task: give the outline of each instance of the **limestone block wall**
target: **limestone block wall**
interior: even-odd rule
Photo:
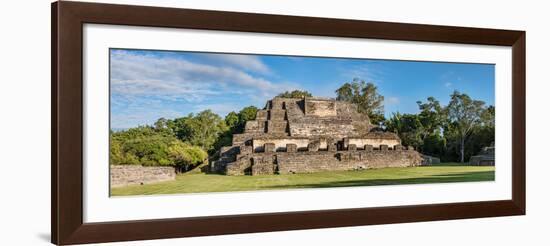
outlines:
[[[371,169],[393,167],[403,167],[420,166],[422,161],[421,155],[417,152],[413,150],[390,150],[384,151],[380,150],[366,151],[358,151],[352,152],[340,152],[338,158],[344,161],[349,161],[357,164],[362,166],[364,165],[367,169]]]
[[[422,165],[428,165],[439,164],[441,162],[439,158],[427,155],[422,154],[421,156],[422,158]]]
[[[409,167],[422,165],[422,158],[420,154],[413,150],[368,150],[334,151],[319,151],[314,148],[310,150],[302,152],[267,152],[238,155],[237,161],[227,166],[226,174],[231,175],[245,175],[249,174],[253,175],[276,174],[310,173],[324,171],[339,171],[352,170],[371,169],[393,167]]]
[[[286,110],[280,109],[273,109],[269,110],[269,120],[276,121],[284,121],[286,118]]]
[[[257,156],[253,158],[252,157],[251,170],[251,174],[253,175],[257,175],[274,174],[275,172],[276,166],[274,163],[274,156],[266,155],[260,155],[262,156]]]
[[[337,140],[332,138],[325,137],[321,137],[319,138],[315,138],[314,140],[310,140],[310,143],[316,144],[318,146],[319,150],[328,150],[329,146],[330,145],[334,147],[336,147],[336,144]]]
[[[237,145],[250,145],[251,143],[252,138],[259,136],[262,136],[262,133],[249,132],[247,133],[237,134],[233,134],[232,139],[232,145],[236,146]]]
[[[277,139],[253,139],[253,146],[254,152],[263,152],[264,146],[267,143],[271,143],[275,144],[275,150],[278,151],[282,151],[286,150],[286,145],[289,144],[294,144],[296,145],[298,149],[307,148],[307,147],[309,143],[309,139],[307,138],[279,138]]]
[[[253,121],[247,121],[245,124],[245,132],[250,133],[264,133],[266,128],[267,121],[255,120],[251,120]]]
[[[323,171],[337,171],[352,170],[371,169],[391,167],[401,167],[420,166],[422,160],[419,153],[415,151],[396,151],[392,150],[384,151],[377,150],[371,151],[359,151],[354,151],[324,152],[322,151],[294,154],[288,153],[282,153],[277,155],[278,174],[309,173]]]
[[[250,159],[244,158],[237,158],[237,161],[234,162],[230,164],[232,165],[227,165],[225,172],[225,174],[235,176],[248,174],[246,170],[246,169],[250,167]]]
[[[277,156],[278,168],[279,174],[305,173],[309,173],[323,171],[328,171],[347,170],[352,169],[351,163],[342,163],[338,161],[336,157],[336,153],[324,152],[306,152],[308,153],[290,154],[282,154]]]
[[[256,114],[256,118],[254,119],[261,121],[266,121],[268,118],[268,111],[266,110],[258,110]]]
[[[355,127],[350,123],[352,121],[334,120],[332,121],[319,121],[315,122],[311,121],[301,121],[289,122],[289,128],[291,136],[331,136],[336,138],[348,136],[355,132]]]
[[[165,181],[175,180],[176,176],[175,168],[168,166],[152,166],[130,165],[110,165],[110,183],[111,187],[118,187],[130,185],[143,184],[148,184]]]
[[[288,122],[286,121],[282,121],[271,120],[267,121],[267,132],[270,133],[279,133],[279,134],[287,132]]]
[[[335,116],[337,115],[336,106],[336,102],[333,100],[320,99],[312,98],[306,98],[305,101],[305,114],[307,115],[311,115],[323,117],[330,116]]]
[[[279,98],[277,97],[273,99],[269,102],[268,108],[273,110],[282,109],[284,108],[285,100],[283,98]]]
[[[495,160],[494,156],[484,155],[479,155],[475,156],[472,156],[469,161],[470,165],[485,166],[494,166],[495,164]]]
[[[244,145],[245,141],[253,136],[251,135],[253,134],[248,134],[245,133],[241,134],[233,134],[232,139],[232,145]]]
[[[290,98],[286,98],[276,97],[267,102],[266,108],[271,109],[287,109],[296,105],[296,103],[304,99]]]
[[[374,147],[372,148],[377,148],[379,149],[381,145],[385,145],[390,147],[391,148],[396,145],[400,145],[400,141],[397,139],[378,139],[358,138],[349,138],[349,140],[344,143],[344,147],[347,148],[348,144],[353,144],[359,149],[364,149],[365,144],[366,145],[370,145]]]

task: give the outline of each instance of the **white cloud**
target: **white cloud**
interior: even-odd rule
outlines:
[[[271,71],[267,65],[263,63],[259,57],[254,55],[229,54],[204,54],[203,57],[212,60],[220,62],[223,64],[234,67],[243,69],[247,71],[252,71],[267,74],[271,73]]]
[[[445,87],[450,88],[453,86],[453,83],[449,82],[447,82],[443,85],[445,85]]]
[[[217,103],[215,104],[200,104],[194,105],[194,111],[197,112],[204,111],[202,110],[208,109],[212,110],[215,113],[222,117],[225,117],[228,113],[232,111],[236,111],[240,110],[241,106],[233,104],[227,103]]]
[[[200,101],[205,97],[227,92],[231,93],[239,90],[236,86],[254,91],[263,95],[270,95],[295,86],[282,83],[277,84],[260,77],[254,76],[246,72],[233,67],[221,65],[217,66],[192,62],[187,60],[168,57],[158,57],[149,55],[135,54],[124,51],[114,51],[111,57],[111,83],[112,92],[127,95],[140,95],[159,96],[176,100]],[[230,60],[235,64],[242,66],[249,64],[256,69],[268,71],[267,67],[263,67],[263,64],[253,58],[243,58],[248,56],[230,55],[221,55],[222,59]]]
[[[239,67],[248,63],[254,64],[254,59],[233,58],[227,59],[227,55],[222,55],[224,62],[218,62],[208,59],[190,60],[172,56],[159,56],[152,53],[137,53],[120,50],[111,53],[111,122],[113,128],[124,128],[146,124],[151,124],[160,117],[171,118],[180,117],[188,113],[211,109],[222,117],[230,111],[240,109],[242,105],[252,103],[260,105],[257,101],[263,101],[283,91],[300,88],[291,83],[283,82],[275,83]],[[254,70],[270,72],[270,70],[259,65],[251,65]]]
[[[140,109],[139,107],[135,107],[128,110],[123,114],[111,114],[111,127],[116,128],[121,128],[123,129],[128,128],[135,127],[139,125],[151,125],[157,120],[162,117],[167,118],[171,118],[182,117],[183,115],[181,112],[170,109],[161,109],[151,110],[147,108]]]

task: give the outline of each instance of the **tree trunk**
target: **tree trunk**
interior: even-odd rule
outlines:
[[[461,155],[460,159],[461,163],[464,163],[464,152],[465,138],[463,137],[461,138],[460,153],[460,157]]]

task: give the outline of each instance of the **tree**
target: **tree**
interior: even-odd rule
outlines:
[[[229,113],[225,116],[225,120],[224,118],[226,124],[229,129],[233,130],[238,126],[239,122],[239,115],[233,111]]]
[[[238,123],[235,128],[233,133],[240,133],[244,132],[245,125],[247,121],[254,120],[256,117],[256,113],[257,115],[258,108],[254,106],[249,106],[240,110],[238,114]]]
[[[123,131],[110,133],[110,164],[114,165],[131,164],[149,166],[166,166],[164,165],[174,166],[181,169],[187,170],[204,162],[207,157],[207,153],[199,147],[185,143],[175,137],[173,133],[165,131],[167,130],[149,126],[141,126]]]
[[[467,161],[470,156],[475,155],[479,153],[483,147],[487,147],[494,143],[495,139],[495,110],[494,106],[489,106],[484,108],[480,118],[480,124],[473,129],[468,141],[466,142],[465,147],[465,158]]]
[[[189,145],[180,141],[173,141],[168,147],[167,151],[169,156],[176,166],[182,167],[184,171],[189,170],[204,162],[208,156],[208,155],[205,151],[198,147]]]
[[[355,79],[350,83],[346,83],[339,88],[335,91],[337,95],[337,100],[349,102],[357,105],[358,111],[369,116],[370,121],[374,124],[378,124],[384,121],[384,104],[383,106],[384,97],[377,92],[377,88],[374,84],[370,83],[366,83],[364,80]]]
[[[226,121],[210,110],[205,110],[196,114],[191,113],[184,117],[173,119],[175,120],[168,120],[166,124],[170,131],[167,131],[182,141],[194,146],[199,146],[204,150],[210,152],[214,150],[214,144],[220,135],[221,135],[229,129],[226,124]]]
[[[258,108],[254,106],[248,106],[239,111],[238,115],[239,119],[239,124],[241,124],[244,128],[244,124],[247,122],[245,121],[253,120],[255,119]]]
[[[303,90],[294,90],[290,92],[288,91],[284,91],[286,92],[281,93],[278,95],[279,97],[288,98],[301,98],[310,97],[313,95],[307,91]]]
[[[492,106],[488,106],[485,110],[484,109],[481,115],[481,122],[483,126],[494,128],[495,126],[495,107],[491,105]]]
[[[195,117],[193,113],[191,113],[186,116],[174,119],[169,121],[167,124],[178,139],[185,141],[192,137],[193,132],[191,127],[189,127],[190,123],[191,125],[194,117]]]
[[[401,139],[403,145],[407,145],[413,146],[418,149],[423,143],[422,135],[423,127],[419,119],[418,115],[414,114],[400,114],[399,112],[393,113],[391,117],[385,122],[386,130],[396,133]]]
[[[110,163],[114,165],[123,164],[134,164],[150,166],[153,165],[173,165],[173,163],[168,157],[166,150],[169,143],[176,140],[174,136],[164,131],[158,131],[154,128],[149,126],[140,126],[123,131],[111,133],[110,140]]]
[[[122,147],[122,144],[120,140],[116,140],[111,137],[110,142],[110,156],[109,161],[110,159],[110,164],[113,165],[124,164],[126,161]],[[112,132],[111,135],[113,134]]]
[[[422,124],[424,130],[422,138],[426,138],[429,135],[434,135],[434,134],[438,135],[441,133],[443,125],[446,117],[443,108],[440,104],[440,102],[433,97],[428,97],[427,102],[417,101],[418,106],[420,111],[419,116],[420,123]]]
[[[445,139],[441,134],[430,134],[425,137],[422,142],[422,146],[421,149],[422,153],[432,156],[437,156],[441,158],[444,154],[445,152],[445,148],[446,144]]]
[[[164,118],[159,118],[154,124],[154,128],[157,130],[159,130],[167,128],[167,124],[168,120]]]
[[[224,121],[226,126],[224,131],[219,134],[217,138],[213,143],[211,148],[209,149],[209,153],[212,154],[214,153],[222,147],[231,145],[232,141],[232,135],[236,133],[242,133],[244,130],[247,121],[255,119],[258,108],[254,106],[249,106],[242,109],[237,113],[233,111],[229,113],[225,116]]]
[[[443,153],[445,148],[446,142],[442,135],[444,125],[446,121],[446,117],[443,108],[440,104],[440,102],[433,97],[428,97],[426,102],[418,101],[417,102],[420,112],[418,115],[418,119],[421,126],[418,130],[419,141],[421,142],[420,150],[424,153],[437,156],[441,156]]]
[[[394,113],[392,113],[392,116],[388,119],[387,119],[385,123],[386,129],[388,131],[396,133],[399,136],[402,131],[403,127],[403,123],[401,120],[402,114],[401,114],[398,112]]]
[[[449,121],[457,134],[458,140],[460,160],[463,164],[465,157],[465,144],[468,138],[474,129],[481,124],[481,116],[485,109],[484,106],[486,104],[482,101],[471,99],[467,94],[463,94],[455,90],[451,96],[451,100],[445,110],[447,116]]]
[[[213,151],[213,145],[221,134],[227,130],[227,127],[224,120],[216,114],[210,110],[206,110],[199,113],[195,116],[191,113],[183,122],[184,124],[182,129],[180,129],[183,137],[182,140],[188,142],[192,145],[198,146],[207,151]]]

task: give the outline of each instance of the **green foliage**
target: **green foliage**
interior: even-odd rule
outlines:
[[[158,165],[175,165],[168,155],[167,150],[168,146],[172,141],[176,141],[176,138],[162,131],[158,131],[151,127],[141,126],[140,127],[132,128],[125,131],[111,133],[110,154],[110,163],[115,165],[120,164],[138,164],[147,166]]]
[[[420,121],[420,116],[413,114],[400,114],[398,111],[397,113],[393,113],[391,117],[385,122],[386,130],[396,133],[401,139],[403,145],[408,146],[413,146],[418,149],[422,144],[423,139],[422,137],[422,133],[424,130],[423,126]]]
[[[420,111],[419,115],[419,120],[423,127],[424,132],[422,133],[424,138],[429,135],[439,134],[444,124],[446,116],[443,108],[440,104],[438,100],[433,97],[428,97],[426,102],[417,101],[418,106]]]
[[[224,146],[230,146],[232,142],[232,135],[236,133],[240,133],[244,132],[245,125],[247,121],[254,120],[257,114],[258,108],[254,106],[249,106],[242,109],[237,113],[233,112],[228,113],[224,119],[227,126],[227,130],[220,134],[213,146],[213,150],[217,150]]]
[[[231,129],[235,129],[239,124],[239,114],[238,114],[233,111],[227,114],[225,118],[226,119],[224,119],[226,123],[227,127],[228,127]]]
[[[482,109],[480,118],[465,137],[461,134],[458,121],[450,122],[445,129],[444,135],[448,143],[446,147],[445,160],[459,160],[463,158],[465,162],[473,155],[478,154],[481,149],[494,143],[495,137],[494,114],[494,106],[489,106],[489,107]]]
[[[111,132],[110,153],[110,164],[114,165],[127,164],[131,164],[149,166],[165,166],[167,165],[179,167],[193,167],[203,162],[208,156],[206,152],[197,146],[192,146],[178,139],[164,128],[160,128],[155,125],[155,127],[142,126],[119,132]]]
[[[157,130],[161,130],[169,128],[168,127],[168,120],[164,118],[159,118],[154,124],[154,128]]]
[[[124,164],[122,163],[134,164],[135,160],[127,160],[125,154],[122,149],[122,142],[119,140],[114,140],[111,136],[110,147],[110,160],[111,164]]]
[[[294,90],[290,92],[289,91],[285,91],[285,92],[279,94],[278,97],[289,98],[299,98],[312,97],[312,94],[307,91],[303,90],[304,91],[298,90]]]
[[[175,120],[167,120],[166,125],[169,130],[167,131],[173,133],[178,139],[191,145],[200,147],[206,151],[214,151],[214,144],[223,133],[229,129],[225,120],[210,110],[205,110],[195,115],[192,113],[184,117],[173,119]]]
[[[494,130],[495,124],[495,107],[491,105],[485,109],[483,111],[481,114],[481,122],[483,126],[491,128]]]
[[[366,83],[364,80],[355,79],[350,83],[346,83],[336,90],[337,98],[335,99],[342,101],[346,101],[357,105],[359,112],[368,115],[372,124],[378,124],[384,121],[384,104],[383,106],[384,97],[378,93],[377,88],[373,83]]]
[[[247,121],[253,120],[255,119],[258,108],[254,106],[249,106],[242,109],[237,113],[234,112],[230,112],[225,118],[226,125],[228,126],[229,132],[230,134],[235,133],[240,133],[244,132],[245,125]],[[222,138],[226,138],[229,136],[224,136],[222,133]],[[217,141],[220,142],[228,142],[226,141]]]
[[[227,132],[222,133],[214,144],[213,147],[214,151],[209,153],[213,153],[218,150],[222,148],[220,147],[227,146],[231,146],[232,142],[232,138],[233,132],[230,130],[225,131]]]
[[[203,162],[207,159],[208,155],[205,151],[200,148],[196,146],[191,146],[187,144],[180,141],[173,141],[169,146],[167,151],[169,156],[175,163],[175,164],[179,166],[192,167],[196,166]]]
[[[389,119],[385,121],[385,126],[387,130],[397,133],[402,140],[402,145],[413,145],[421,152],[430,155],[439,157],[444,161],[456,161],[465,162],[473,155],[477,154],[482,147],[489,146],[494,140],[494,122],[495,110],[494,106],[486,107],[484,101],[473,100],[466,94],[455,91],[450,97],[452,98],[447,106],[442,106],[434,97],[428,97],[426,102],[417,101],[420,112],[417,114],[404,114],[394,113]]]
[[[440,157],[444,155],[445,153],[445,148],[446,144],[445,139],[441,134],[434,134],[436,133],[426,136],[423,140],[423,142],[421,147],[421,151],[425,154],[432,156]]]
[[[189,124],[187,125],[191,130],[191,134],[187,136],[183,141],[187,140],[190,144],[198,146],[205,150],[212,150],[213,145],[216,141],[216,140],[223,132],[227,130],[225,123],[220,117],[209,110],[205,110],[196,115],[192,120],[188,121]]]
[[[481,117],[485,110],[485,102],[471,99],[467,94],[463,94],[455,90],[451,96],[451,100],[445,110],[448,122],[452,125],[459,148],[460,162],[465,162],[465,150],[466,142],[474,129],[482,123]]]
[[[249,106],[244,108],[238,113],[239,123],[240,124],[238,124],[241,129],[245,129],[244,128],[246,121],[254,120],[255,119],[258,108],[254,106]]]

